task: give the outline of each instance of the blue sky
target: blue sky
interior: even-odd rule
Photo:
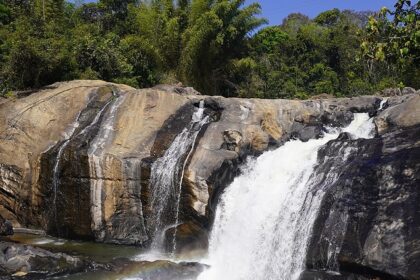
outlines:
[[[258,0],[260,1],[252,0],[247,0],[247,4],[254,2],[259,2],[262,7],[263,17],[268,18],[270,26],[280,24],[287,15],[294,12],[299,12],[312,18],[321,12],[330,9],[337,8],[341,10],[345,9],[349,9],[357,11],[364,11],[369,10],[376,11],[385,6],[392,9],[396,1],[394,0]]]
[[[259,2],[262,7],[262,16],[268,19],[270,25],[279,25],[285,17],[291,13],[295,12],[299,12],[310,17],[314,17],[323,11],[335,8],[339,8],[340,10],[347,9],[358,11],[365,11],[367,10],[376,11],[385,6],[389,8],[392,8],[396,1],[394,0],[247,0],[247,4],[254,2]],[[93,2],[96,0],[85,0],[85,2]]]

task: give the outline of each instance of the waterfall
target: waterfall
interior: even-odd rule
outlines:
[[[383,110],[388,101],[388,98],[386,97],[381,100],[380,105],[378,110],[379,112]]]
[[[59,183],[59,174],[60,160],[64,150],[70,142],[71,137],[72,137],[76,130],[80,125],[79,120],[81,113],[80,111],[77,116],[75,121],[71,124],[69,130],[67,131],[66,132],[64,136],[64,140],[61,144],[58,150],[53,170],[53,176],[52,180],[53,188],[53,200],[54,218],[56,226],[58,226],[57,213],[57,194]]]
[[[320,139],[315,139],[304,142],[293,140],[286,143],[278,149],[266,152],[255,160],[249,162],[240,176],[235,179],[222,195],[218,206],[210,240],[209,254],[206,262],[210,265],[209,269],[200,275],[199,280],[216,279],[243,280],[265,280],[269,279],[282,280],[296,280],[304,269],[305,256],[313,225],[317,215],[326,187],[337,179],[338,175],[332,170],[325,176],[314,176],[314,169],[317,163],[318,150],[329,141],[337,138],[341,131],[349,132],[354,138],[370,138],[374,124],[367,114],[355,114],[353,122],[345,129],[331,129]],[[340,164],[345,164],[346,158],[351,152],[344,148],[340,150]],[[335,248],[331,248],[329,254],[334,258]]]
[[[59,227],[58,223],[57,210],[57,197],[59,192],[61,169],[60,171],[60,166],[63,154],[66,148],[72,141],[72,140],[77,138],[88,133],[94,126],[98,124],[107,108],[113,103],[113,105],[117,104],[121,97],[115,99],[118,95],[114,89],[112,89],[112,93],[113,97],[105,103],[96,115],[92,121],[83,127],[83,129],[80,128],[82,122],[83,116],[84,111],[88,109],[87,107],[79,113],[75,120],[70,127],[66,133],[63,141],[59,145],[58,151],[55,160],[53,171],[52,185],[53,189],[53,208],[54,214],[55,224],[57,231]],[[99,148],[103,148],[104,143],[102,142],[107,140],[103,137],[108,134],[106,131],[110,128],[105,125],[105,128],[100,130],[99,135],[95,139],[88,152],[89,155],[92,150],[93,155]],[[93,166],[96,166],[98,160],[94,160]],[[93,101],[91,98],[88,102],[88,104]],[[96,192],[94,195],[98,196]],[[112,106],[113,109],[116,106]],[[91,167],[92,165],[91,161],[90,163]],[[103,138],[106,140],[101,140]]]
[[[102,208],[103,192],[104,174],[102,166],[102,162],[104,159],[103,151],[106,145],[110,143],[112,139],[117,112],[119,107],[124,102],[125,95],[119,95],[113,102],[105,118],[102,122],[100,130],[91,143],[88,151],[90,179],[91,183],[91,203],[92,229],[95,233],[97,238],[101,240],[105,237],[103,229],[103,213]],[[101,113],[96,116],[100,116],[103,114]]]
[[[176,234],[176,227],[179,223],[179,207],[181,196],[181,187],[184,174],[184,170],[195,145],[196,139],[201,129],[208,121],[208,116],[204,116],[204,101],[200,101],[199,108],[194,112],[191,122],[174,140],[163,156],[159,158],[152,164],[151,171],[150,185],[152,190],[151,205],[152,210],[151,221],[153,234],[152,249],[158,251],[162,250],[164,246],[165,234],[168,229],[173,228],[171,251],[174,252],[176,248],[175,240]]]

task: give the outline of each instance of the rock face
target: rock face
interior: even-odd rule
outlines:
[[[0,277],[13,275],[20,276],[28,276],[28,279],[40,279],[48,276],[52,276],[81,271],[87,267],[88,263],[76,257],[74,257],[61,253],[53,253],[43,249],[17,244],[6,242],[0,242]]]
[[[321,164],[317,169],[317,173],[322,174],[334,167],[338,177],[326,190],[326,195],[316,222],[307,260],[307,267],[361,273],[369,277],[376,277],[380,279],[420,279],[420,246],[419,242],[420,232],[420,206],[419,201],[420,171],[420,124],[408,128],[392,130],[373,139],[331,141],[319,154]],[[343,166],[337,165],[338,149],[347,150],[350,154]]]
[[[0,236],[4,236],[13,235],[13,227],[10,221],[9,221],[5,219],[0,215]]]
[[[267,150],[277,147],[293,137],[304,141],[321,136],[325,126],[343,126],[351,122],[354,112],[366,112],[375,117],[378,135],[372,140],[352,140],[344,135],[339,141],[350,148],[357,147],[359,160],[349,163],[338,183],[328,189],[322,212],[318,217],[307,264],[309,269],[327,269],[331,262],[350,273],[360,268],[411,279],[418,279],[418,241],[419,237],[418,212],[418,154],[419,94],[390,97],[385,105],[375,96],[334,99],[322,99],[305,101],[245,99],[201,96],[191,88],[161,86],[151,89],[136,90],[126,86],[97,81],[74,81],[65,83],[58,83],[26,97],[0,103],[0,205],[0,213],[14,218],[13,223],[46,230],[51,234],[65,237],[92,239],[97,241],[148,246],[161,237],[163,244],[172,244],[166,249],[180,251],[206,249],[209,231],[219,195],[238,173],[241,163],[250,155],[258,155]],[[159,221],[165,225],[163,232],[156,232],[156,188],[150,181],[155,177],[153,164],[164,156],[176,163],[168,190],[169,203],[180,206],[166,211],[171,220]],[[325,228],[331,227],[341,215],[329,213],[343,213],[348,221],[341,237],[327,235]],[[172,145],[187,129],[194,129],[202,121],[192,140],[181,151]],[[324,159],[336,149],[332,142],[330,149],[320,152],[320,160],[326,163],[319,165],[319,172],[328,168],[329,161]],[[334,237],[340,245],[332,260],[329,259],[327,241]]]
[[[315,271],[306,271],[301,274],[300,279],[303,280],[368,280],[371,278],[366,278],[360,275],[354,274],[344,273],[338,274],[333,272]]]

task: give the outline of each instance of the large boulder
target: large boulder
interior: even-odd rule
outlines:
[[[393,132],[396,137],[398,129],[406,130],[418,123],[418,94],[392,97],[377,115],[382,99],[376,96],[298,101],[294,100],[271,100],[212,97],[200,95],[193,90],[179,85],[136,90],[127,86],[98,81],[75,81],[56,84],[25,97],[0,103],[0,205],[0,214],[7,214],[23,226],[47,230],[50,234],[68,237],[92,239],[97,241],[148,246],[156,234],[153,229],[153,202],[159,198],[153,197],[156,186],[150,184],[153,164],[166,153],[178,135],[191,126],[193,116],[203,104],[203,114],[208,118],[187,151],[178,158],[178,178],[171,178],[180,189],[179,197],[175,196],[174,201],[180,207],[166,216],[177,216],[176,220],[168,221],[163,237],[178,244],[176,251],[205,249],[219,195],[238,173],[240,166],[249,155],[257,155],[281,145],[290,139],[297,138],[303,141],[319,137],[325,126],[344,126],[353,120],[353,112],[367,112],[374,117],[382,140],[357,144],[376,151],[383,145],[398,145],[389,141]],[[374,266],[377,256],[372,256],[361,265]],[[392,152],[387,159],[383,151],[384,160],[392,160]],[[307,264],[314,267],[321,261]]]
[[[128,262],[124,260],[118,261],[118,260],[111,264],[112,270],[125,275],[130,275],[129,279],[157,280],[155,279],[164,280],[175,280],[196,279],[197,277],[207,266],[199,263],[193,262],[180,262],[176,263],[171,261],[161,260],[149,262],[145,261],[139,262]]]
[[[30,246],[1,241],[0,244],[0,278],[11,275],[32,277],[36,277],[45,279],[45,277],[65,274],[79,272],[87,268],[90,263],[77,257],[73,257],[63,253],[55,253],[42,249]]]
[[[338,176],[324,191],[326,192],[314,227],[310,245],[308,250],[307,267],[314,269],[342,271],[366,276],[370,279],[420,279],[420,222],[418,218],[420,214],[419,192],[420,180],[420,122],[412,126],[398,126],[376,138],[354,140],[343,138],[328,143],[319,153],[320,164],[314,173],[324,177],[327,172],[334,172]],[[412,117],[410,110],[400,114],[401,119]],[[351,154],[346,158],[341,156],[341,150],[347,150]]]
[[[15,217],[22,226],[42,228],[53,234],[67,237],[84,238],[108,242],[147,245],[150,240],[150,203],[153,186],[149,185],[150,169],[154,161],[163,155],[177,135],[191,122],[192,115],[197,108],[200,100],[204,101],[205,113],[210,120],[197,137],[194,150],[185,163],[179,218],[186,224],[177,231],[182,239],[189,240],[185,233],[199,233],[205,238],[210,225],[213,209],[218,195],[226,184],[231,181],[237,172],[239,164],[250,154],[259,154],[268,149],[280,145],[292,137],[307,139],[319,135],[320,122],[329,125],[344,125],[352,120],[351,112],[364,111],[374,112],[380,101],[377,97],[304,101],[244,99],[231,99],[201,96],[191,89],[180,87],[160,86],[153,89],[135,90],[126,86],[97,81],[74,81],[55,84],[28,96],[0,104],[1,117],[0,122],[0,179],[2,212]]]
[[[389,108],[381,112],[375,119],[375,123],[377,127],[379,134],[383,134],[393,129],[402,129],[413,126],[420,123],[420,114],[419,110],[420,106],[420,94],[416,94],[414,95],[407,95],[402,97],[396,98],[391,98],[387,101]]]

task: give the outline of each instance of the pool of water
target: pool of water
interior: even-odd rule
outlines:
[[[1,238],[1,240],[24,244],[48,250],[56,253],[60,252],[83,258],[87,258],[97,263],[106,264],[112,264],[110,271],[98,270],[85,272],[74,274],[48,278],[48,279],[67,280],[135,280],[173,279],[171,275],[176,275],[184,273],[187,277],[182,280],[196,279],[187,276],[194,274],[194,268],[178,266],[178,263],[186,260],[193,261],[201,257],[193,258],[191,256],[179,256],[175,258],[172,256],[159,253],[152,253],[142,248],[134,246],[108,244],[84,241],[79,241],[63,239],[45,235],[26,233],[15,233],[13,236]]]
[[[116,245],[82,241],[76,241],[57,238],[49,236],[44,236],[26,233],[16,233],[12,236],[4,239],[14,242],[30,245],[48,250],[54,252],[62,252],[71,255],[88,257],[92,260],[97,262],[106,263],[119,258],[129,258],[127,259],[135,258],[145,252],[144,249],[134,246]]]

